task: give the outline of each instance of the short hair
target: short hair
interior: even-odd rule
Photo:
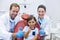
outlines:
[[[27,22],[33,19],[36,21],[36,18],[32,15],[31,15],[27,18]]]
[[[20,6],[16,3],[12,3],[10,6],[10,11],[14,5],[14,7],[18,7],[20,10]]]
[[[46,7],[43,5],[39,5],[37,9],[38,10],[39,8],[43,8],[46,12]]]

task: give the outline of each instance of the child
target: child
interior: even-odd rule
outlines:
[[[24,33],[24,40],[37,40],[38,32],[38,28],[35,27],[36,21],[35,17],[33,17],[32,15],[28,17],[27,20],[28,25],[24,27],[26,28],[23,29]]]

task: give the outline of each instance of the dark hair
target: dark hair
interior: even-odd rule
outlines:
[[[37,9],[38,10],[39,8],[43,8],[46,12],[46,7],[43,5],[39,5]]]
[[[10,6],[10,11],[14,5],[14,7],[18,7],[20,10],[20,6],[16,3],[12,3]]]
[[[36,21],[36,18],[32,15],[31,15],[27,18],[27,22],[33,19]]]

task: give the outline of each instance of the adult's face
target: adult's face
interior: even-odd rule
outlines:
[[[17,16],[19,11],[19,7],[16,7],[14,5],[10,11],[10,15],[11,19],[13,19]]]
[[[37,10],[39,18],[42,18],[40,19],[44,18],[45,13],[46,11],[42,8],[40,8]]]

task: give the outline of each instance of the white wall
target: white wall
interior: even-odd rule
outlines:
[[[55,21],[56,21],[60,20],[60,0],[0,0],[0,6],[1,4],[0,9],[0,14],[7,12],[9,9],[9,5],[14,2],[18,3],[19,4],[21,8],[20,13],[26,12],[27,13],[35,15],[37,13],[36,10],[38,5],[42,4],[46,5],[47,9],[46,15],[47,13],[48,17],[49,15],[51,19]],[[24,8],[23,4],[27,4],[27,8]],[[24,3],[24,1],[25,1],[25,2]],[[3,12],[2,13],[2,11],[3,11]]]

